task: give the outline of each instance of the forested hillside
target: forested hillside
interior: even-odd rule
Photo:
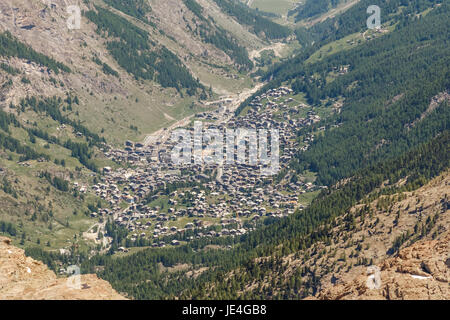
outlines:
[[[2,210],[0,212],[1,232],[13,237],[18,237],[22,246],[45,244],[49,249],[55,246],[61,246],[67,235],[77,241],[79,232],[90,223],[89,213],[103,206],[100,199],[81,193],[70,180],[75,179],[83,183],[96,176],[98,169],[98,159],[93,154],[98,154],[99,148],[106,147],[105,140],[92,132],[78,121],[71,120],[66,112],[78,105],[78,97],[67,96],[65,100],[55,97],[40,100],[34,97],[23,99],[16,105],[12,104],[8,107],[17,115],[0,110],[0,120],[1,180],[0,185]],[[59,128],[60,134],[54,133],[50,126]],[[56,238],[54,232],[58,232],[62,235]],[[22,119],[32,117],[32,121]]]
[[[241,68],[248,70],[252,68],[253,64],[250,60],[246,49],[238,44],[236,40],[222,28],[216,25],[213,19],[205,17],[202,7],[194,0],[182,0],[186,6],[196,17],[198,19],[196,27],[192,32],[201,38],[204,42],[213,44],[217,48],[224,52]]]
[[[114,14],[106,9],[96,6],[94,11],[88,11],[85,16],[98,26],[97,32],[106,36],[120,39],[120,41],[114,40],[108,41],[107,47],[111,54],[122,67],[138,79],[156,80],[164,87],[173,87],[179,90],[182,88],[187,88],[190,95],[194,94],[196,89],[202,87],[192,76],[189,72],[183,65],[176,55],[164,47],[158,46],[154,42],[150,40],[148,32],[132,24],[125,19]]]
[[[304,63],[308,54],[302,54],[298,57],[271,70],[266,77],[273,78],[272,82],[278,83],[289,82],[295,91],[304,92],[309,103],[316,106],[323,105],[331,107],[343,98],[343,107],[336,115],[308,129],[313,131],[322,126],[329,128],[323,136],[319,136],[308,151],[300,153],[297,161],[293,162],[293,168],[300,172],[307,169],[317,172],[319,180],[322,184],[330,185],[360,168],[375,161],[396,155],[415,145],[428,140],[443,130],[448,129],[449,113],[447,94],[449,88],[449,53],[448,37],[450,24],[447,18],[449,10],[448,4],[443,4],[426,15],[407,20],[397,26],[396,31],[346,51],[334,54],[315,63]],[[439,96],[445,97],[436,104],[432,101]],[[338,71],[345,67],[347,71],[339,75]]]
[[[66,72],[71,72],[70,68],[61,63],[38,52],[20,42],[12,36],[10,32],[6,32],[4,33],[0,33],[0,56],[9,57],[17,57],[17,58],[30,60],[42,65],[48,68],[57,74],[61,71]]]
[[[248,25],[242,25],[233,17],[229,16],[214,4],[213,0],[207,0],[209,6],[194,0],[172,0],[167,4],[152,1],[90,0],[80,2],[81,20],[81,30],[72,30],[66,27],[68,16],[65,2],[57,0],[53,6],[38,0],[17,0],[14,10],[9,3],[0,3],[1,20],[0,24],[1,58],[0,71],[1,75],[0,102],[4,108],[12,101],[15,105],[23,98],[34,96],[63,96],[68,91],[74,92],[79,98],[79,104],[73,115],[98,134],[106,133],[109,142],[121,146],[126,139],[139,140],[156,130],[160,129],[197,111],[206,99],[216,99],[215,94],[234,94],[239,90],[248,89],[252,82],[249,71],[253,69],[253,64],[249,57],[249,52],[268,44],[268,38],[253,34]]]
[[[373,1],[367,0],[361,0],[342,14],[329,18],[324,21],[315,24],[309,28],[301,27],[296,30],[296,34],[302,44],[308,46],[314,43],[319,46],[332,41],[338,40],[348,35],[362,30],[366,30],[366,21],[369,16],[366,11],[370,5],[378,5],[381,10],[381,23],[386,25],[405,24],[408,20],[415,19],[415,15],[425,11],[429,8],[437,6],[444,2],[441,0],[395,0],[389,1],[377,0]],[[317,1],[309,1],[315,3]]]
[[[450,88],[449,75],[449,48],[448,37],[449,33],[448,8],[441,7],[423,18],[399,28],[396,32],[374,40],[354,50],[337,54],[318,63],[285,77],[293,80],[293,88],[298,91],[305,92],[310,103],[319,104],[324,100],[333,103],[340,97],[344,98],[344,105],[341,112],[333,118],[317,126],[339,124],[339,128],[331,130],[315,141],[311,149],[299,156],[299,171],[307,166],[314,171],[319,172],[319,178],[322,183],[329,184],[337,181],[367,163],[395,155],[432,137],[443,130],[448,129],[450,117],[447,98],[442,100],[435,107],[432,99],[441,94],[446,94]],[[349,72],[334,79],[327,79],[335,67],[348,66]]]
[[[294,78],[304,67],[305,62],[309,60],[315,55],[321,56],[320,49],[328,47],[328,51],[332,51],[332,45],[338,41],[350,36],[360,34],[363,39],[353,38],[347,42],[356,42],[356,45],[364,44],[365,40],[365,34],[368,32],[366,23],[368,16],[366,11],[369,5],[378,5],[383,12],[382,17],[383,35],[391,29],[398,29],[407,24],[426,15],[432,8],[438,8],[441,4],[443,0],[395,0],[387,2],[382,0],[373,1],[367,0],[362,0],[357,3],[341,14],[330,17],[309,27],[300,26],[295,29],[296,38],[303,48],[292,58],[273,65],[263,75],[263,79],[270,80],[267,85],[254,95],[248,99],[236,110],[236,114],[240,113],[254,97],[269,88],[273,88],[279,85],[284,81]],[[353,48],[347,45],[347,49]]]
[[[83,260],[91,251],[100,252],[107,246],[100,228],[92,225],[103,223],[102,210],[112,210],[112,204],[93,192],[91,187],[103,180],[103,167],[118,169],[122,166],[135,170],[137,166],[122,163],[111,156],[110,150],[122,148],[126,140],[141,142],[154,132],[166,128],[199,112],[210,111],[211,106],[207,101],[215,101],[223,95],[238,99],[238,94],[254,85],[251,72],[255,68],[248,52],[270,45],[270,39],[290,35],[290,30],[272,22],[269,15],[242,6],[230,16],[212,0],[206,3],[195,0],[174,0],[169,2],[136,0],[88,0],[77,2],[81,12],[80,30],[68,28],[67,2],[63,1],[17,0],[12,7],[11,2],[0,2],[0,232],[11,237],[21,248],[32,248],[33,255],[48,262],[53,258],[45,258],[49,252],[64,264],[79,255]],[[249,11],[249,18],[242,25],[235,15]],[[53,253],[60,248],[70,251],[70,257]],[[150,159],[150,152],[146,154],[137,159]],[[114,226],[108,225],[108,229],[112,235]],[[118,205],[126,206],[122,198]]]

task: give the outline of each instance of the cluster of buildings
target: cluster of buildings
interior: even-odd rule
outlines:
[[[163,237],[172,236],[171,245],[178,245],[185,231],[193,231],[191,238],[227,236],[239,236],[252,230],[266,217],[285,217],[304,207],[298,201],[299,194],[318,189],[313,183],[291,178],[292,172],[280,178],[276,175],[267,177],[260,174],[260,165],[236,164],[194,164],[176,165],[171,162],[170,152],[174,145],[173,141],[168,140],[147,146],[127,141],[124,150],[109,150],[105,155],[118,162],[126,161],[130,166],[116,169],[105,167],[101,182],[91,186],[91,191],[109,203],[111,209],[104,209],[97,215],[108,216],[115,223],[129,230],[129,240],[136,241],[143,238],[151,241],[153,246],[166,246]],[[255,98],[250,104],[250,108],[244,116],[231,118],[226,124],[204,123],[205,129],[211,127],[220,129],[231,128],[275,128],[279,130],[280,157],[279,162],[281,169],[286,169],[292,159],[299,150],[305,150],[313,140],[313,136],[307,137],[300,148],[296,132],[303,127],[321,120],[312,110],[304,118],[286,115],[294,115],[306,105],[291,106],[292,98],[279,99],[292,93],[291,89],[283,87],[269,91]]]

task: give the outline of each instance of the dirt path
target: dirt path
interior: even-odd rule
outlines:
[[[104,246],[105,244],[105,237],[103,237],[103,239],[101,241],[97,240],[99,232],[105,233],[105,227],[106,221],[102,222],[104,223],[97,222],[92,225],[86,232],[83,232],[83,238],[87,240],[90,240],[97,244],[101,242]],[[97,231],[95,232],[92,230],[96,227],[97,227]]]
[[[255,58],[259,57],[262,52],[266,50],[273,50],[275,54],[275,56],[279,57],[283,56],[281,54],[281,52],[284,48],[287,45],[283,43],[275,43],[271,45],[270,46],[264,47],[260,49],[254,50],[249,53],[249,58],[254,61]]]
[[[258,83],[258,84],[251,88],[244,89],[242,92],[235,94],[232,98],[233,100],[230,104],[228,108],[229,111],[235,111],[239,106],[242,102],[243,102],[253,94],[259,90],[266,83]]]
[[[149,135],[147,135],[143,142],[144,146],[147,146],[151,144],[155,144],[158,141],[162,143],[166,141],[169,139],[171,131],[175,129],[176,128],[186,126],[190,121],[194,115],[192,115],[177,121],[168,127],[164,128],[162,128],[159,130]]]
[[[166,113],[164,113],[165,118],[170,121],[172,121],[177,120]]]
[[[363,39],[366,40],[367,40],[366,37],[366,33],[370,30],[368,30],[364,31],[364,33],[362,35]]]

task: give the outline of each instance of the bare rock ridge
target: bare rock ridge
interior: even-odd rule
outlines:
[[[446,235],[438,240],[420,241],[412,245],[401,250],[396,257],[387,259],[378,265],[380,272],[380,278],[379,285],[368,285],[368,281],[374,278],[370,273],[363,272],[353,280],[330,287],[318,293],[315,298],[322,300],[360,300],[365,299],[370,300],[374,299],[387,300],[414,300],[418,299],[422,300],[426,299],[435,300],[446,300],[450,299],[450,232]]]
[[[59,278],[41,262],[25,256],[24,251],[11,245],[11,240],[4,237],[0,237],[0,300],[108,300],[123,300],[125,298],[116,292],[108,282],[100,279],[95,275],[81,275],[81,280],[78,286],[72,285],[68,282],[68,278]]]

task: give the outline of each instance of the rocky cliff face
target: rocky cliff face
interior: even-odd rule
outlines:
[[[323,300],[350,299],[368,299],[397,300],[404,299],[411,300],[420,299],[445,300],[450,299],[450,233],[438,240],[421,241],[401,250],[396,257],[387,259],[378,265],[379,274],[374,267],[364,269],[359,276],[351,280],[326,289],[318,294],[315,298]]]
[[[0,300],[19,300],[23,299],[28,300],[123,300],[125,298],[116,292],[108,282],[100,279],[95,275],[81,275],[79,282],[71,278],[59,278],[41,262],[25,256],[24,251],[11,245],[11,240],[4,237],[0,237]]]

